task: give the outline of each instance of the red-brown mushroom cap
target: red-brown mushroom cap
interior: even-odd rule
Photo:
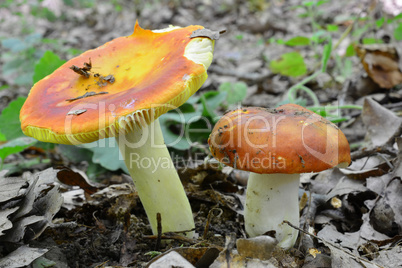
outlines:
[[[181,105],[203,84],[207,77],[206,71],[212,59],[213,41],[204,37],[190,38],[193,31],[204,28],[200,26],[192,26],[164,31],[154,31],[142,29],[137,22],[132,35],[115,39],[95,49],[87,51],[79,56],[70,60],[51,74],[34,85],[20,113],[21,127],[24,133],[37,139],[43,141],[68,144],[85,143],[95,141],[101,138],[116,136],[120,128],[126,125],[130,128],[139,125],[148,124],[165,112]],[[89,77],[75,73],[70,67],[75,66],[81,68],[86,64],[92,64]],[[195,51],[194,46],[196,42],[204,44],[200,45],[206,65],[201,61],[196,62],[201,51]],[[86,93],[93,95],[82,98]],[[187,55],[193,53],[194,59]],[[209,42],[206,47],[203,42]],[[194,47],[189,46],[190,42]]]
[[[279,173],[285,173],[289,174],[296,173],[317,172],[334,167],[342,163],[349,164],[351,160],[349,143],[340,129],[328,120],[300,106],[293,104],[287,104],[274,109],[257,108],[253,107],[234,110],[227,113],[218,121],[213,130],[208,141],[213,156],[221,162],[235,168],[262,174]]]

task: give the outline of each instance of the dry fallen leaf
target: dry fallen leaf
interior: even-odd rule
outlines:
[[[384,267],[402,267],[402,246],[398,245],[387,250],[383,250],[379,251],[379,256],[375,259],[373,261]]]
[[[9,208],[1,210],[0,211],[0,236],[4,235],[4,231],[12,228],[13,226],[12,222],[8,219],[9,216],[16,211],[19,207],[15,207],[13,208]]]
[[[5,202],[11,199],[14,199],[23,195],[28,185],[26,179],[18,177],[11,177],[3,178],[5,177],[0,177],[0,203]]]
[[[360,268],[364,267],[369,268],[380,268],[381,266],[375,264],[375,263],[356,258],[339,249],[324,241],[323,241],[326,246],[330,248],[331,252],[332,263],[332,267],[341,267],[356,268]]]
[[[221,252],[219,256],[213,263],[210,267],[211,268],[224,268],[228,267],[235,268],[252,267],[259,268],[274,268],[278,266],[274,265],[270,260],[261,260],[254,258],[248,258],[241,256],[235,252],[236,251],[231,250],[228,252],[227,253],[227,250]]]
[[[15,250],[5,257],[0,259],[0,267],[3,268],[13,268],[24,267],[28,265],[34,261],[36,259],[48,252],[48,249],[33,248],[23,245]]]
[[[148,266],[149,268],[170,267],[171,267],[194,268],[195,267],[178,253],[174,251],[172,251],[167,254],[166,254],[154,261]]]
[[[397,235],[401,232],[402,228],[402,182],[400,177],[395,177],[388,183],[380,197],[382,198],[377,199],[373,208],[370,215],[370,219],[373,226],[376,230],[386,234],[389,236],[393,236]]]
[[[94,194],[98,189],[97,187],[93,186],[90,184],[88,179],[78,172],[76,172],[68,167],[64,167],[58,171],[57,176],[58,180],[63,183],[67,185],[74,186],[78,186],[82,189],[88,194]]]
[[[237,249],[240,255],[240,256],[248,258],[254,258],[262,260],[268,260],[270,259],[275,248],[278,242],[275,238],[270,236],[265,235],[263,236],[259,236],[246,239],[244,238],[237,239],[236,242]]]
[[[369,76],[379,85],[383,88],[391,88],[401,83],[402,83],[402,74],[399,68],[399,56],[395,48],[393,45],[385,44],[371,44],[369,45],[359,45],[355,46],[355,50],[357,54],[360,58],[364,68]]]
[[[63,201],[60,193],[59,186],[55,181],[57,172],[51,168],[34,174],[26,173],[21,177],[17,178],[1,178],[0,205],[0,242],[6,242],[13,244],[25,243],[37,238],[48,226],[52,225],[52,220],[54,216],[59,210]],[[21,267],[29,264],[34,260],[48,251],[45,249],[38,249],[22,246],[0,259],[0,267]]]
[[[365,126],[367,130],[367,134],[366,139],[370,140],[373,146],[382,146],[388,143],[393,143],[395,137],[400,131],[402,124],[402,119],[397,116],[391,111],[387,109],[375,101],[367,97],[364,102],[362,115],[362,119]]]

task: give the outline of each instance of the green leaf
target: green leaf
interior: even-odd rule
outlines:
[[[35,157],[37,158],[27,159],[23,159],[22,161],[18,161],[9,163],[3,165],[3,170],[8,170],[7,174],[20,173],[27,170],[28,169],[32,169],[32,166],[40,164],[48,164],[50,165],[51,160],[49,159],[43,159],[39,157]]]
[[[37,64],[35,66],[33,78],[33,83],[37,82],[45,77],[50,74],[59,67],[66,62],[65,60],[61,60],[58,55],[54,54],[53,52],[48,50],[44,54]]]
[[[365,44],[379,44],[384,43],[383,40],[374,38],[363,38],[362,43]]]
[[[3,85],[1,86],[0,87],[0,91],[6,89],[7,89],[11,86],[7,85]]]
[[[87,161],[88,162],[92,161],[93,153],[91,150],[85,148],[81,148],[80,146],[69,145],[59,144],[58,146],[58,150],[60,153],[62,155],[67,159],[73,163],[79,163],[83,161]]]
[[[304,61],[303,57],[297,52],[292,52],[288,53],[282,54],[280,59],[273,61],[270,62],[270,67],[273,73],[279,73],[286,76],[290,76],[295,77],[303,75],[307,73],[307,68]]]
[[[185,150],[190,149],[191,145],[187,140],[185,137],[184,133],[184,129],[183,129],[185,125],[180,125],[181,127],[177,134],[176,132],[172,130],[173,123],[168,121],[167,118],[164,118],[160,117],[159,120],[165,143],[168,147],[172,147],[178,150]]]
[[[238,82],[234,83],[228,82],[224,82],[219,86],[218,90],[222,92],[226,92],[227,94],[226,101],[229,105],[238,103],[240,102],[246,97],[247,93],[247,85],[243,82]]]
[[[351,57],[355,55],[356,55],[356,53],[354,49],[354,45],[352,44],[351,44],[347,47],[345,55],[347,57]]]
[[[26,99],[25,97],[18,97],[17,99],[9,103],[8,107],[5,108],[2,112],[0,116],[0,132],[3,133],[7,140],[10,140],[19,137],[24,136],[21,129],[19,117],[20,110]]]
[[[122,156],[121,156],[119,148],[116,142],[115,143],[115,138],[109,138],[107,139],[103,139],[92,143],[86,144],[81,145],[81,147],[86,148],[93,152],[92,162],[99,164],[103,167],[109,170],[115,171],[116,170],[121,169],[127,173],[129,172],[126,166]]]
[[[312,6],[316,4],[315,1],[303,1],[302,4],[303,6],[308,7]]]
[[[37,142],[37,140],[30,137],[20,137],[15,139],[14,139],[0,146],[0,157],[4,162],[4,159],[8,156],[12,154],[18,153],[31,146]]]
[[[301,36],[297,36],[295,37],[290,39],[284,43],[285,45],[292,46],[303,46],[310,45],[310,39],[307,37]]]
[[[331,55],[332,49],[332,38],[330,37],[328,37],[328,43],[324,45],[323,53],[322,58],[322,62],[321,71],[324,72],[326,71],[328,61]]]
[[[377,27],[377,28],[381,28],[383,25],[385,21],[385,17],[381,17],[381,18],[375,21],[375,23]]]
[[[216,114],[214,110],[218,107],[224,102],[227,97],[227,92],[210,91],[203,94],[200,99],[203,107],[203,110],[202,115],[208,117],[213,120],[218,120]]]
[[[328,32],[323,30],[319,30],[315,32],[314,32],[311,38],[312,41],[316,43],[321,43],[325,41],[328,35]]]
[[[194,124],[196,122],[201,119],[203,107],[200,105],[197,106],[194,100],[200,100],[196,97],[191,99],[192,104],[188,103],[188,102],[179,107],[178,109],[172,110],[167,113],[162,115],[159,119],[160,124],[163,134],[166,146],[172,147],[178,150],[185,150],[190,149],[191,145],[187,138],[189,134],[184,132],[188,129],[190,124]]]
[[[271,42],[270,43],[285,44],[285,41],[282,39],[275,39],[274,37],[270,39]]]
[[[32,84],[32,80],[33,72],[27,72],[25,73],[20,75],[13,81],[18,85],[22,86],[26,85],[30,85]]]
[[[43,268],[56,267],[57,263],[51,260],[47,259],[44,257],[38,257],[32,264],[32,268]]]
[[[337,26],[339,25],[329,24],[327,26],[327,31],[331,32],[335,32],[338,31],[339,27]]]
[[[7,141],[7,140],[4,134],[0,132],[0,141]]]
[[[68,48],[67,51],[70,55],[75,56],[83,53],[83,51],[79,49],[73,48]]]
[[[88,177],[91,181],[97,181],[97,178],[102,174],[106,173],[107,169],[106,169],[103,167],[101,165],[90,162],[89,161],[88,166],[86,172],[86,173]]]
[[[401,41],[402,39],[402,23],[399,23],[398,28],[397,26],[394,30],[394,37],[397,41]]]
[[[317,1],[316,6],[318,7],[325,3],[330,2],[327,0],[319,0],[321,1]]]
[[[27,47],[27,45],[19,39],[15,38],[11,38],[3,40],[2,41],[1,43],[3,47],[8,49],[12,51],[13,52],[19,52],[25,50]]]
[[[23,58],[19,57],[5,63],[3,66],[3,75],[6,76],[11,75],[14,73],[19,72],[21,65],[22,65],[26,62],[25,61]],[[21,75],[20,73],[19,75]]]
[[[387,20],[388,25],[389,24],[393,23],[393,22],[398,20],[401,19],[402,19],[402,12],[400,13],[394,17]]]

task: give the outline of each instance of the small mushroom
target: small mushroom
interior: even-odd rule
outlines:
[[[158,119],[162,114],[181,105],[202,86],[207,77],[207,69],[212,62],[214,41],[205,37],[190,38],[192,32],[203,26],[173,27],[154,31],[142,29],[136,22],[134,32],[131,36],[120,37],[70,60],[51,74],[35,84],[20,112],[21,127],[24,133],[41,141],[65,144],[76,144],[93,142],[103,138],[115,137],[146,212],[154,234],[157,233],[156,213],[161,214],[163,232],[186,231],[194,228],[194,222],[190,205],[185,192],[164,141]],[[101,89],[109,94],[94,94],[89,97],[81,98],[91,85],[96,85],[98,78],[93,76],[85,77],[71,71],[70,66],[82,66],[89,60],[96,73],[108,75],[104,78],[108,81]],[[74,111],[86,110],[78,116],[66,115]],[[193,231],[186,234],[192,237]]]
[[[286,220],[298,227],[299,220],[298,192],[300,173],[317,172],[332,168],[338,165],[345,167],[351,162],[349,145],[347,139],[338,127],[322,117],[300,106],[293,104],[287,104],[274,109],[257,108],[253,107],[234,110],[227,113],[216,123],[208,141],[213,156],[222,163],[243,170],[250,171],[247,188],[245,210],[245,229],[249,236],[254,237],[274,230],[280,247],[287,249],[293,246],[297,237],[297,231],[282,222]]]

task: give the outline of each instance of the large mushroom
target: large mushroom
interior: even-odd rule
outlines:
[[[203,26],[173,27],[154,31],[142,29],[137,22],[133,34],[115,39],[95,49],[87,51],[77,57],[70,60],[51,74],[35,84],[20,112],[21,127],[24,133],[41,141],[65,144],[76,144],[93,142],[103,138],[115,137],[146,212],[154,234],[157,233],[157,213],[161,213],[162,231],[187,231],[194,228],[194,220],[189,202],[163,139],[158,117],[168,111],[178,107],[200,88],[207,77],[207,69],[212,61],[214,40],[196,35]],[[190,237],[194,232],[186,232]]]
[[[300,106],[293,104],[286,104],[275,109],[255,108],[243,108],[228,112],[216,124],[208,141],[213,156],[221,162],[238,169],[250,171],[247,187],[246,200],[244,215],[246,232],[251,238],[274,230],[280,247],[287,249],[293,246],[297,237],[297,231],[282,222],[286,220],[298,227],[299,221],[298,193],[300,173],[317,172],[337,166],[346,166],[351,162],[350,149],[347,139],[338,127],[324,118]]]

